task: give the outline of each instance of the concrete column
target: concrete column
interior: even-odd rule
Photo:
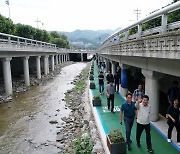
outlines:
[[[3,63],[3,73],[4,79],[5,93],[7,95],[12,95],[13,91],[12,90],[12,80],[11,71],[11,67],[10,62],[12,58],[3,58],[2,65]]]
[[[67,58],[68,56],[68,61],[70,61],[70,57],[68,53]]]
[[[108,72],[108,64],[106,63],[108,63],[107,60],[108,59],[103,59],[105,60],[106,70],[104,71]]]
[[[62,62],[61,55],[57,56],[59,57],[59,64],[63,63]]]
[[[53,72],[54,70],[54,55],[52,55],[51,58],[51,66]]]
[[[128,84],[128,73],[127,75],[128,70],[128,66],[123,64],[121,64],[121,94],[125,97],[128,92],[128,86],[127,88]]]
[[[81,62],[85,61],[83,59],[83,53],[81,53]]]
[[[66,54],[66,61],[68,61],[68,54]]]
[[[24,72],[24,76],[25,84],[26,86],[30,86],[29,72],[29,62],[28,61],[29,57],[23,57],[23,62]]]
[[[62,55],[59,55],[59,59],[60,63],[63,63],[62,59]]]
[[[44,75],[47,75],[48,73],[48,67],[47,69],[48,65],[48,56],[44,56]]]
[[[36,62],[37,74],[37,78],[40,79],[41,79],[41,69],[40,60],[41,56],[37,56],[36,58]]]
[[[162,31],[162,35],[163,34],[167,32],[167,14],[163,14],[161,19],[161,23],[162,29],[161,27]]]
[[[58,55],[54,56],[56,57],[56,65],[60,64],[58,62]]]
[[[142,69],[142,72],[145,77],[145,94],[149,96],[149,102],[151,106],[151,109],[150,120],[154,122],[154,121],[158,121],[159,117],[159,88],[158,81],[163,75],[159,73],[148,70]]]
[[[61,55],[61,59],[62,63],[66,62],[64,60],[64,55],[65,54]]]
[[[49,74],[49,56],[47,56],[47,74]]]
[[[112,74],[115,75],[116,71],[116,64],[115,66],[116,63],[112,61]]]

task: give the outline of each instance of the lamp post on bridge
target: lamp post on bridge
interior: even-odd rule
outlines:
[[[9,20],[10,18],[10,7],[9,3],[10,5],[9,0],[5,0],[5,2],[8,6],[9,12]]]

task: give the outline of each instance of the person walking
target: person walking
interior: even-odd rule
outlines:
[[[149,97],[146,95],[142,96],[144,97],[138,96],[138,99],[135,105],[135,106],[137,110],[137,123],[136,136],[137,146],[140,147],[141,147],[140,141],[141,135],[144,129],[146,133],[146,143],[148,152],[151,153],[153,152],[152,147],[151,141],[150,126],[150,117],[151,107],[149,103]]]
[[[115,84],[115,92],[119,92],[119,75],[117,73],[119,72],[116,72],[114,76]]]
[[[134,90],[133,95],[133,101],[136,102],[137,101],[139,96],[142,98],[144,96],[144,92],[143,87],[141,83],[138,84],[138,89]]]
[[[107,82],[109,85],[110,81],[114,81],[113,73],[112,75],[110,70],[109,72],[108,70],[108,73],[106,77]]]
[[[115,87],[113,83],[113,80],[110,80],[108,85],[107,86],[107,90],[106,88],[107,92],[107,99],[108,109],[110,109],[110,102],[111,104],[111,112],[114,113],[114,99],[115,95],[114,97],[115,91]]]
[[[135,114],[136,111],[135,104],[132,100],[132,95],[133,94],[130,93],[126,94],[126,101],[122,104],[120,114],[120,123],[122,126],[122,118],[124,113],[124,121],[126,132],[126,141],[128,148],[128,150],[131,150],[131,142],[132,142],[130,138],[131,134],[131,130],[133,125]]]
[[[180,99],[180,92],[178,86],[178,81],[173,81],[172,87],[168,90],[168,98],[169,106],[173,105],[173,102],[175,99],[176,98]]]
[[[177,132],[177,142],[180,147],[180,127],[179,114],[180,116],[179,102],[177,98],[176,97],[173,103],[174,104],[170,106],[167,113],[168,119],[167,124],[169,125],[168,132],[168,137],[167,141],[170,143],[171,141],[172,131],[174,127],[176,128]]]
[[[104,91],[104,76],[102,71],[101,71],[98,77],[99,81],[99,91],[101,95]]]

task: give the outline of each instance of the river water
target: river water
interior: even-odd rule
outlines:
[[[56,125],[48,123],[51,120],[57,120],[60,125],[62,122],[60,118],[66,116],[70,113],[69,109],[65,107],[65,103],[63,100],[65,95],[64,94],[66,91],[71,89],[75,86],[71,83],[76,76],[86,67],[86,63],[76,63],[62,68],[61,73],[53,79],[44,83],[41,85],[32,87],[29,91],[19,94],[17,98],[14,98],[12,102],[3,104],[0,104],[0,154],[4,154],[8,153],[13,154],[54,154],[60,151],[56,146],[56,132],[57,130]]]

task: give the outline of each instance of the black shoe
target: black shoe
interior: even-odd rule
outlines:
[[[111,110],[112,113],[116,113],[115,112]]]
[[[138,142],[137,145],[140,149],[141,145],[140,142],[139,144]]]
[[[149,153],[153,153],[153,151],[150,147],[149,149],[147,149]]]
[[[129,144],[128,146],[128,150],[130,151],[131,150],[131,146]]]

